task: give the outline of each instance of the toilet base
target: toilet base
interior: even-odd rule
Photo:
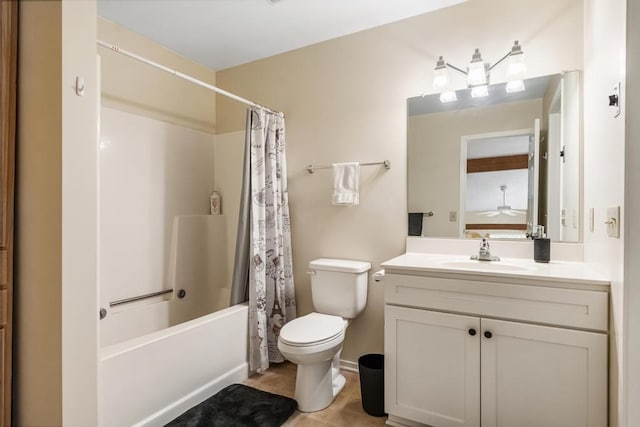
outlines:
[[[296,378],[295,399],[298,403],[298,410],[302,412],[314,412],[322,410],[329,406],[344,387],[346,383],[346,378],[339,372],[339,357],[340,351],[334,358],[330,360],[314,364],[298,365],[297,369]]]

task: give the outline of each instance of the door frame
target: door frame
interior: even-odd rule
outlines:
[[[17,74],[18,2],[9,2],[1,1],[0,6],[0,75],[0,154],[0,201],[0,384],[0,421],[4,425],[11,425],[12,369],[13,313],[13,280],[14,218],[15,182],[15,162],[17,91]]]
[[[465,228],[466,222],[465,218],[466,208],[466,190],[467,168],[467,150],[468,142],[477,139],[498,138],[503,137],[525,135],[531,135],[533,132],[533,128],[523,128],[525,129],[520,129],[465,135],[461,136],[460,141],[460,165],[459,190],[458,225],[458,237],[464,238],[465,234]]]

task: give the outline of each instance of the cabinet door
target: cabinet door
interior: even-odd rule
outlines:
[[[479,426],[480,392],[480,318],[392,306],[386,305],[385,310],[385,408],[389,414],[437,427]]]
[[[481,370],[482,385],[481,394],[482,427],[605,427],[607,423],[607,336],[603,334],[503,321],[482,319]]]

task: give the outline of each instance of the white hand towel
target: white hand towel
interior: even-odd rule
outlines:
[[[332,201],[334,205],[349,206],[354,206],[359,204],[359,187],[360,165],[356,162],[349,162],[347,163],[337,163],[333,164],[333,173],[334,181]]]

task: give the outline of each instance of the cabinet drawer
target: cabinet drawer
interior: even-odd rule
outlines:
[[[454,312],[564,326],[602,331],[606,331],[608,327],[608,296],[607,292],[557,288],[538,286],[501,283],[393,274],[387,274],[385,278],[385,303]]]

